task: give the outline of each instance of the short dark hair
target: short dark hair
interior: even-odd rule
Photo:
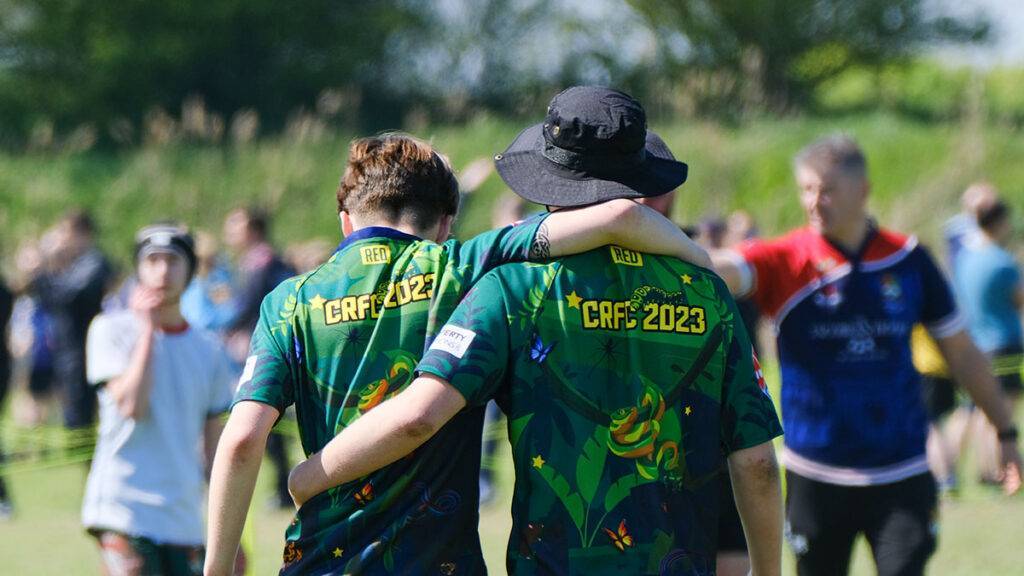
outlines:
[[[447,159],[426,142],[405,134],[388,133],[382,135],[354,140],[350,145],[347,165],[336,194],[338,210],[356,214],[383,217],[393,222],[407,218],[418,226],[431,227],[443,216],[456,214],[459,201],[459,189],[457,180]]]
[[[867,178],[867,164],[865,156],[861,148],[853,138],[844,134],[833,134],[817,140],[806,146],[795,156],[794,163],[795,167],[805,167],[810,168],[820,173],[824,173],[832,169],[837,169],[845,174],[862,178]]]
[[[990,205],[980,208],[977,215],[977,220],[979,227],[986,231],[989,231],[1000,224],[1008,218],[1010,213],[1010,207],[1000,199]]]
[[[62,217],[62,221],[66,222],[76,233],[91,236],[95,234],[96,229],[95,222],[89,213],[84,210],[79,209],[75,209],[68,212]]]

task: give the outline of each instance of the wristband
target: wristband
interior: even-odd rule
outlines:
[[[997,434],[998,441],[1002,442],[1017,441],[1019,433],[1017,427],[1012,427],[1007,429],[999,431]]]

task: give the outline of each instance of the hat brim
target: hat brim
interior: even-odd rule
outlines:
[[[633,169],[614,176],[596,176],[560,165],[540,154],[544,144],[543,124],[536,124],[522,131],[504,153],[495,158],[495,164],[500,176],[515,193],[529,201],[549,206],[568,207],[586,205],[619,198],[641,198],[663,195],[679,187],[687,180],[688,167],[685,163],[675,160],[667,146],[652,130],[647,132],[645,161]]]

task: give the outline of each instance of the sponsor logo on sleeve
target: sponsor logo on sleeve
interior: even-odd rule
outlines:
[[[477,334],[470,330],[451,325],[446,325],[430,346],[430,350],[436,350],[448,353],[458,358],[462,358]]]
[[[247,358],[241,375],[238,384],[238,388],[252,380],[255,370],[258,358],[258,355],[252,355]]]

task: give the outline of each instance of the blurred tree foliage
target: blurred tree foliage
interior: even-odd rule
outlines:
[[[676,63],[676,76],[695,78],[697,97],[718,105],[727,100],[738,106],[783,111],[812,105],[816,87],[853,67],[876,67],[911,56],[924,45],[943,42],[977,42],[986,39],[990,26],[981,14],[966,19],[936,13],[936,7],[921,0],[687,0],[628,0],[646,18],[664,44],[662,51]]]
[[[300,105],[311,106],[324,88],[370,88],[368,68],[383,51],[392,31],[417,27],[421,18],[402,0],[349,1],[305,0],[299,3],[259,0],[0,0],[0,124],[10,136],[23,135],[42,117],[55,123],[57,130],[66,130],[84,123],[93,123],[101,135],[126,120],[137,127],[146,113],[155,107],[176,112],[188,97],[200,96],[208,109],[227,117],[241,109],[256,109],[265,125],[279,125]],[[372,105],[373,95],[362,92],[362,103]]]

